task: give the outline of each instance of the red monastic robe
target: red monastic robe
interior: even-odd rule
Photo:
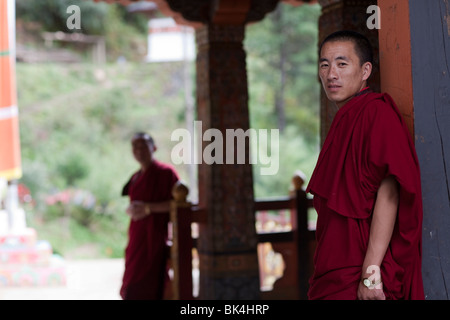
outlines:
[[[155,300],[163,298],[164,286],[167,279],[167,266],[168,248],[166,242],[169,217],[167,213],[154,213],[136,222],[131,219],[128,232],[129,240],[125,253],[125,269],[122,286],[120,292],[123,299],[142,299]],[[124,188],[122,195],[129,195],[130,201],[157,202],[167,201],[172,198],[171,191],[178,178],[176,171],[169,165],[153,160],[152,165],[144,172],[139,171],[134,174]]]
[[[396,221],[392,237],[381,267],[381,275],[386,299],[424,299],[421,265],[422,205],[419,165],[414,145],[404,121],[392,98],[387,94],[366,92],[356,96],[346,104],[337,112],[321,151],[307,190],[314,195],[314,206],[318,214],[316,234],[317,246],[314,258],[315,271],[310,280],[309,299],[357,299],[357,290],[361,277],[362,267],[368,243],[372,214],[378,189],[383,179],[391,174],[399,184],[399,203]]]

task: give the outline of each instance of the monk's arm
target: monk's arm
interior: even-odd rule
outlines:
[[[170,201],[165,201],[161,202],[155,202],[147,203],[151,212],[154,213],[168,212],[170,209]]]
[[[160,202],[142,202],[142,209],[146,214],[155,213],[167,213],[170,209],[170,201],[164,201]]]
[[[135,221],[144,218],[150,214],[167,213],[170,209],[170,201],[156,202],[148,202],[134,201],[129,206],[126,211],[129,216]]]
[[[399,196],[398,185],[394,177],[390,176],[382,181],[377,193],[377,197],[374,208],[370,230],[368,246],[362,270],[362,277],[367,278],[372,275],[373,270],[378,272],[385,255],[386,251],[391,239],[397,214]],[[379,273],[376,278],[380,278]]]
[[[390,176],[382,181],[378,191],[373,213],[370,231],[369,241],[363,268],[363,272],[371,265],[375,265],[380,266],[385,254],[392,235],[397,213],[399,196],[398,193],[398,186],[394,177]]]

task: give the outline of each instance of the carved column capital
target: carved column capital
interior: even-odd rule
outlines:
[[[196,42],[199,47],[206,45],[212,42],[225,42],[229,44],[232,43],[242,43],[244,39],[245,35],[245,28],[243,25],[231,26],[213,25],[209,25],[201,28],[197,29],[196,36]]]
[[[267,13],[269,13],[275,9],[279,1],[280,0],[251,0],[251,8],[247,15],[246,23],[247,22],[259,21],[263,19]]]
[[[165,0],[171,10],[175,12],[180,13],[183,17],[185,19],[189,21],[193,21],[197,22],[206,23],[209,21],[209,13],[211,4],[211,1],[207,0]]]
[[[204,24],[231,25],[243,25],[249,22],[258,21],[264,18],[266,14],[274,10],[280,0],[239,0],[241,1],[230,0],[158,0],[158,2],[164,1],[169,7],[172,12],[181,14],[183,18],[189,21],[200,22]]]

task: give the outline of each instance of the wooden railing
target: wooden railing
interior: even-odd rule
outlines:
[[[274,251],[280,253],[283,258],[285,267],[283,276],[274,283],[272,290],[260,292],[262,299],[281,299],[285,300],[298,299],[307,299],[308,281],[313,269],[312,258],[315,247],[315,231],[308,229],[308,209],[312,207],[312,200],[307,198],[305,191],[303,190],[304,180],[304,175],[300,172],[293,176],[292,180],[294,188],[288,197],[268,200],[255,200],[255,211],[290,209],[290,219],[291,231],[286,231],[263,233],[258,233],[258,239],[259,243],[270,242]]]
[[[179,182],[174,186],[172,192],[174,200],[171,202],[170,219],[172,226],[172,242],[170,254],[170,263],[173,271],[172,286],[172,300],[190,300],[194,299],[193,294],[192,267],[192,249],[196,247],[195,242],[192,236],[191,226],[193,222],[201,222],[205,220],[206,212],[197,206],[187,202],[188,188],[183,184]]]
[[[271,210],[290,210],[290,220],[291,230],[276,232],[270,232],[258,233],[258,243],[271,243],[274,251],[282,255],[285,267],[282,277],[275,282],[271,291],[261,291],[261,299],[280,299],[287,300],[307,298],[308,280],[313,271],[312,258],[315,247],[315,231],[308,229],[308,209],[312,207],[312,200],[308,199],[303,189],[304,179],[302,173],[297,173],[292,180],[294,187],[289,196],[273,199],[261,199],[255,201],[255,212]],[[171,204],[170,218],[172,225],[171,266],[173,271],[172,286],[172,299],[188,300],[193,299],[192,262],[192,250],[196,245],[196,239],[192,239],[191,230],[192,222],[205,222],[206,210],[187,202],[188,188],[180,182],[174,186],[173,193],[174,199]]]

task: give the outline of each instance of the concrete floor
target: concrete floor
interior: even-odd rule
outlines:
[[[124,263],[123,259],[104,259],[102,260],[82,260],[66,261],[67,278],[67,282],[66,286],[50,287],[0,287],[0,300],[121,300],[119,293],[124,267]]]

